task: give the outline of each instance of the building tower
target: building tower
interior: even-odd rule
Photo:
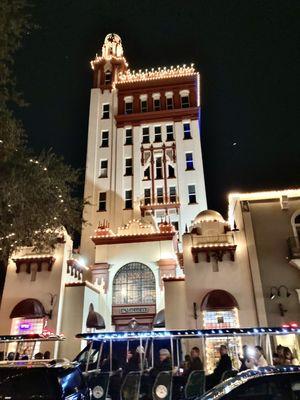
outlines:
[[[102,49],[102,55],[95,58],[91,63],[94,73],[94,83],[91,92],[85,184],[85,198],[91,203],[84,208],[84,218],[89,223],[82,227],[81,254],[88,259],[95,277],[104,282],[107,298],[104,300],[109,310],[112,305],[113,276],[125,262],[120,259],[126,252],[127,262],[137,262],[137,249],[129,246],[139,245],[140,257],[138,261],[147,266],[153,262],[153,273],[168,271],[175,275],[174,260],[179,249],[181,236],[196,214],[202,210],[207,208],[200,138],[200,84],[199,73],[192,66],[167,67],[134,72],[130,70],[124,56],[121,38],[113,33],[106,36]],[[161,240],[169,248],[168,255],[157,255],[154,249],[147,248],[150,242],[154,245],[155,240],[161,246]],[[112,256],[120,241],[120,235],[122,244],[127,243],[126,250],[119,248],[119,255]],[[179,240],[179,245],[169,247],[166,242],[174,243],[174,237]],[[160,283],[156,281],[156,289],[161,288]],[[129,236],[131,245],[124,239]],[[147,259],[150,250],[152,259]],[[159,281],[159,273],[155,279]],[[159,300],[162,308],[163,301]]]

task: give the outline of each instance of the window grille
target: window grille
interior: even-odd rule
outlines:
[[[114,278],[113,285],[113,304],[116,305],[125,304],[155,304],[156,300],[155,278],[153,273],[150,268],[143,264],[137,262],[133,262],[123,266],[117,273]]]

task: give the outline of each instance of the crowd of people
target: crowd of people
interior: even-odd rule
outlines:
[[[29,360],[29,356],[25,350],[21,355],[19,352],[9,352],[6,356],[3,351],[1,352],[0,353],[0,361],[15,361],[22,360],[24,361]],[[51,351],[45,351],[44,353],[40,352],[38,352],[34,355],[33,359],[38,360],[49,360],[51,355],[50,352]]]
[[[294,357],[292,352],[289,347],[281,346],[283,345],[278,345],[276,349],[276,351],[273,355],[273,364],[276,365],[299,365],[299,360],[295,357]]]

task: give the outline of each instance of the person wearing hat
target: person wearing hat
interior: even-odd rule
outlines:
[[[163,371],[170,371],[172,370],[172,366],[171,357],[170,353],[168,349],[161,349],[159,352],[159,361],[155,367],[151,370],[151,375],[152,377],[156,377],[158,374],[159,373]]]

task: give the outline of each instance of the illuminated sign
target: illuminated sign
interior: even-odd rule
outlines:
[[[125,307],[120,309],[122,315],[123,314],[132,314],[143,313],[147,313],[149,312],[149,308],[147,307]]]
[[[30,323],[22,322],[24,323],[20,323],[19,328],[21,331],[29,330],[31,328],[31,324]]]

